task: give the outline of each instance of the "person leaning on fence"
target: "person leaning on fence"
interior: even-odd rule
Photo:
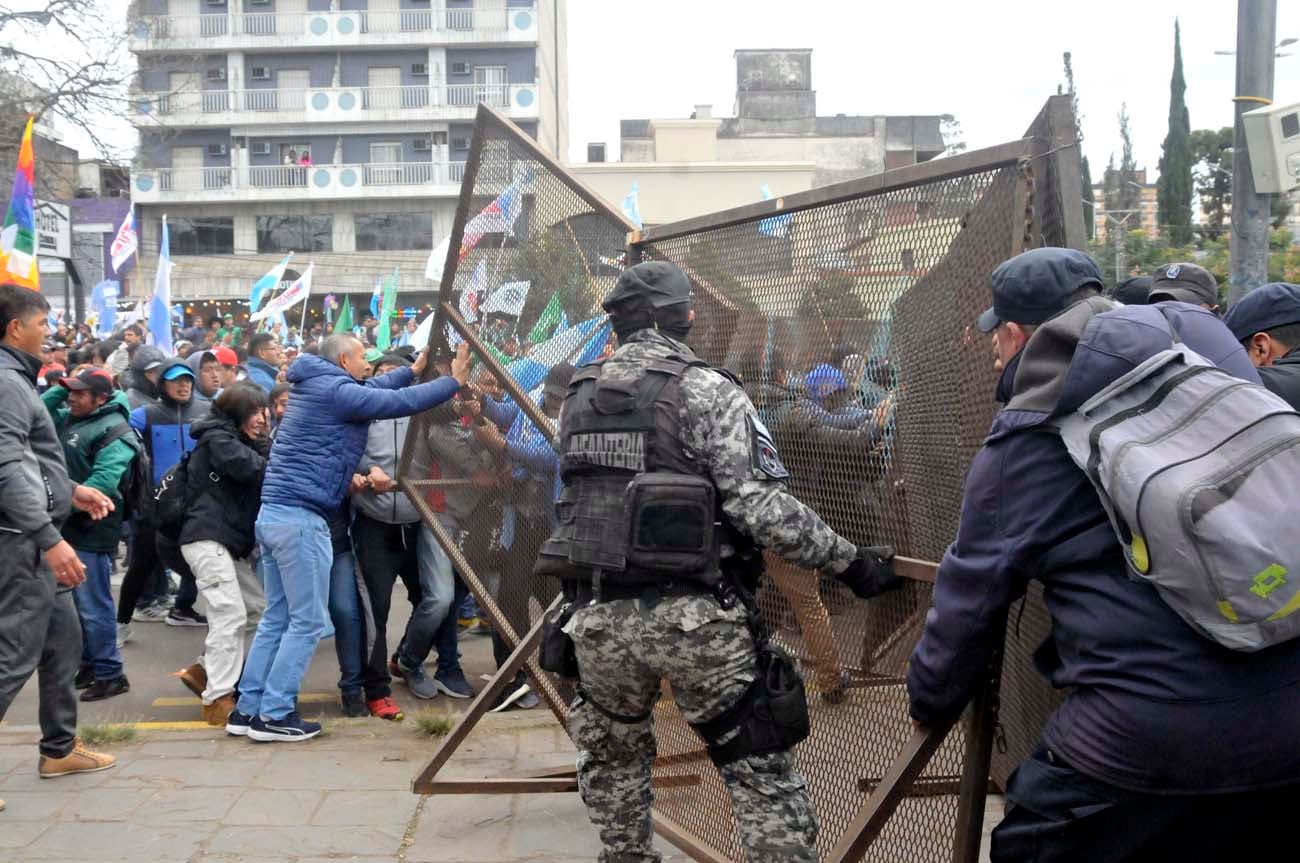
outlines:
[[[1258,825],[1259,812],[1282,812],[1300,789],[1300,639],[1251,654],[1229,650],[1198,633],[1173,611],[1150,584],[1130,576],[1122,548],[1088,476],[1072,459],[1054,425],[1114,379],[1117,361],[1127,369],[1180,341],[1232,376],[1254,383],[1258,378],[1228,331],[1212,313],[1182,302],[1118,308],[1099,296],[1102,275],[1090,257],[1070,249],[1045,248],[1026,252],[1000,265],[992,276],[993,307],[979,318],[979,329],[991,334],[1002,410],[968,471],[958,534],[940,565],[924,633],[911,659],[907,679],[912,719],[921,726],[956,717],[986,675],[990,656],[1008,635],[1007,613],[1031,579],[1041,581],[1052,622],[1052,637],[1034,653],[1035,663],[1055,687],[1070,689],[1061,707],[1050,717],[1035,752],[1010,777],[1005,818],[992,833],[992,861],[1017,861],[1255,860],[1243,850],[1255,837],[1274,837]],[[1110,343],[1101,345],[1084,331],[1106,333]]]
[[[1264,386],[1287,402],[1293,409],[1300,410],[1300,285],[1280,282],[1264,285],[1252,291],[1232,306],[1224,320],[1235,338],[1243,345],[1251,362],[1257,367]]]
[[[319,356],[303,355],[288,369],[292,387],[288,407],[272,447],[255,531],[261,550],[268,606],[251,645],[239,685],[240,697],[225,726],[228,733],[261,741],[305,740],[320,733],[320,724],[303,720],[295,708],[302,677],[320,639],[328,634],[327,603],[333,557],[329,521],[342,505],[365,447],[369,423],[376,419],[414,414],[449,400],[468,377],[469,355],[464,345],[452,367],[453,375],[413,386],[426,361],[360,382],[369,365],[363,358],[364,346],[355,337],[339,334],[325,339]]]
[[[795,770],[789,748],[807,732],[802,683],[787,659],[755,641],[746,601],[763,545],[801,567],[825,569],[865,598],[897,587],[890,548],[856,548],[785,490],[786,471],[750,400],[733,377],[706,366],[684,343],[694,318],[690,281],[680,269],[665,262],[645,262],[625,270],[603,303],[621,344],[608,361],[578,370],[570,384],[559,422],[562,489],[557,506],[558,526],[539,554],[538,573],[560,578],[576,608],[564,629],[575,645],[582,686],[570,712],[569,731],[578,748],[579,789],[604,846],[602,861],[659,861],[651,842],[651,765],[656,753],[651,713],[667,677],[678,707],[703,738],[732,796],[739,832],[751,863],[814,861],[818,826],[803,779]]]

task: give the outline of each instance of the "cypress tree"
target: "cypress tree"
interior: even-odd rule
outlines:
[[[1176,19],[1173,70],[1171,80],[1171,92],[1167,135],[1163,145],[1163,154],[1159,164],[1160,176],[1158,184],[1158,219],[1172,246],[1181,246],[1191,242],[1192,158],[1189,116],[1185,101],[1185,84],[1182,61],[1179,24]]]

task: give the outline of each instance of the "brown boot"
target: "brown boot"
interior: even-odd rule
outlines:
[[[233,695],[228,694],[217,699],[211,704],[201,706],[203,718],[209,725],[224,727],[230,714],[235,710],[236,701]]]
[[[53,758],[43,755],[39,759],[39,774],[42,779],[81,773],[97,772],[111,768],[116,764],[115,756],[91,751],[83,747],[79,739],[74,742],[74,748],[68,755],[61,758]]]
[[[207,677],[205,668],[198,662],[171,674],[178,678],[192,693],[201,698],[207,686]]]

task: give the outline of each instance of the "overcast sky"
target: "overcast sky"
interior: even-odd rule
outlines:
[[[1136,161],[1154,177],[1167,124],[1175,16],[1180,14],[1188,106],[1192,129],[1230,126],[1233,121],[1234,58],[1214,55],[1215,49],[1234,50],[1236,3],[1229,0],[934,0],[887,4],[878,0],[658,0],[634,3],[623,0],[569,0],[570,160],[584,161],[588,142],[605,141],[616,159],[620,118],[687,117],[696,103],[712,103],[715,116],[734,116],[736,76],[732,52],[738,48],[811,48],[818,114],[954,114],[971,149],[1019,138],[1062,79],[1062,52],[1071,51],[1084,122],[1085,150],[1097,180],[1111,152],[1120,157],[1117,112],[1127,102],[1134,136]],[[1300,46],[1291,57],[1277,59],[1275,94],[1279,101],[1300,101]],[[1277,38],[1300,37],[1300,0],[1278,0]]]

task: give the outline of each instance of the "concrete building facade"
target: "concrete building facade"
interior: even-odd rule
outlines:
[[[1159,237],[1158,204],[1158,184],[1147,181],[1147,169],[1136,169],[1135,174],[1138,188],[1137,213],[1108,213],[1106,200],[1108,188],[1114,183],[1120,182],[1118,170],[1112,177],[1108,167],[1102,182],[1093,184],[1094,227],[1094,238],[1100,241],[1106,241],[1113,221],[1122,221],[1125,232],[1140,229],[1150,240]]]
[[[711,106],[698,104],[689,119],[627,119],[620,124],[622,162],[813,163],[813,185],[819,186],[928,160],[942,154],[941,116],[816,115],[816,92],[812,86],[812,51],[808,49],[736,50],[737,87],[735,117],[714,117]]]
[[[136,286],[152,284],[162,215],[167,214],[173,263],[172,296],[194,301],[247,299],[252,283],[291,250],[297,270],[316,262],[314,295],[370,292],[376,276],[399,267],[402,294],[432,291],[422,277],[426,254],[450,231],[478,103],[486,102],[509,116],[552,153],[567,147],[566,0],[138,0],[132,14],[128,44],[139,62],[132,109],[141,140],[130,180],[143,248]]]

